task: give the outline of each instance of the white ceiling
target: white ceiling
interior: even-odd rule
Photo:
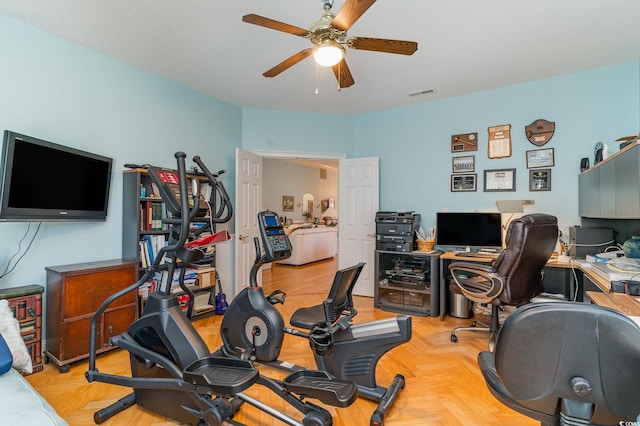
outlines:
[[[323,113],[357,114],[435,100],[640,59],[640,0],[379,0],[349,30],[349,36],[357,36],[417,41],[419,50],[411,56],[347,49],[347,61],[356,84],[339,92],[331,68],[316,68],[312,58],[308,58],[273,78],[264,78],[262,73],[297,52],[311,46],[308,39],[242,22],[242,15],[253,13],[299,27],[308,28],[322,15],[322,0],[233,0],[225,2],[206,0],[0,0],[0,13],[51,33],[145,69],[240,107]],[[345,0],[336,0],[332,12],[337,13]],[[434,93],[415,96],[409,94],[434,88]]]

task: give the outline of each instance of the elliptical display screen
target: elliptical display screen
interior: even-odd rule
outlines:
[[[264,222],[267,227],[274,227],[279,225],[278,218],[275,214],[267,214],[263,216]]]

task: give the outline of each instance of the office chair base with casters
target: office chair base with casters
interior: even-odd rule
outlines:
[[[509,306],[499,307],[492,304],[490,316],[489,319],[491,322],[487,323],[478,319],[474,319],[469,326],[460,326],[453,329],[450,338],[451,342],[457,343],[458,339],[457,333],[465,331],[481,331],[489,333],[489,347],[491,351],[493,350],[498,333],[500,328],[500,324],[504,321],[501,317],[503,312],[505,312],[504,319],[513,312],[513,307]]]
[[[493,335],[496,334],[498,330],[492,330],[490,326],[483,322],[477,320],[473,320],[468,326],[460,326],[453,329],[451,333],[450,340],[455,343],[458,341],[457,333],[463,331],[485,331],[491,333],[490,339],[493,340]]]

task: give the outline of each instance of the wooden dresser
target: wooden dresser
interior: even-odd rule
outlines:
[[[89,357],[89,347],[90,323],[94,313],[108,296],[128,286],[137,280],[137,265],[134,261],[112,260],[46,267],[47,282],[46,291],[46,349],[44,353],[48,360],[55,362],[63,373],[69,371],[69,363]],[[96,346],[97,354],[113,348],[108,343],[111,337],[126,331],[137,315],[137,292],[132,292],[115,301],[104,313],[98,323]]]

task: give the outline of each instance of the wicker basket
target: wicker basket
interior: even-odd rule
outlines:
[[[432,251],[434,246],[434,240],[417,240],[418,251],[429,252],[427,251]]]

